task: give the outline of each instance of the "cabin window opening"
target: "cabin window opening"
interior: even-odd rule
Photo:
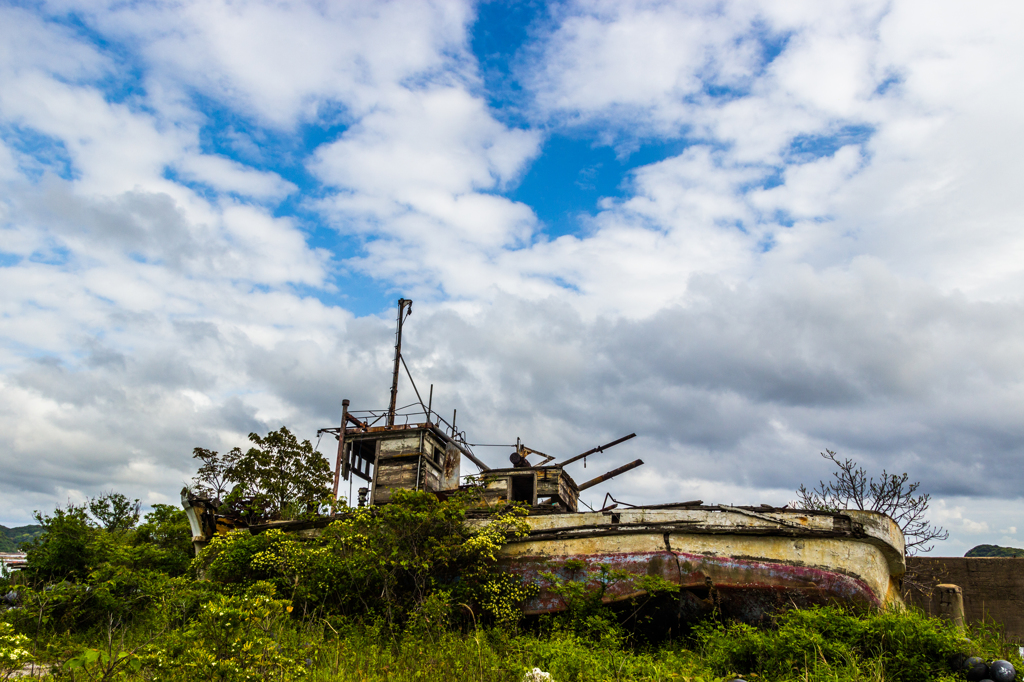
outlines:
[[[620,522],[620,514],[614,512],[611,516],[611,523],[614,524],[619,524]]]
[[[534,505],[534,477],[532,473],[528,475],[511,476],[511,493],[510,502],[524,502],[530,505]]]
[[[375,443],[372,441],[361,440],[351,442],[350,466],[362,475],[362,477],[368,479],[372,478],[372,468],[375,461]]]

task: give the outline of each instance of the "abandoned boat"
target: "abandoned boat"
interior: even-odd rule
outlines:
[[[602,566],[636,577],[657,576],[682,587],[679,614],[711,610],[751,621],[780,606],[838,602],[879,606],[899,602],[905,566],[903,535],[895,522],[881,513],[858,511],[827,512],[784,508],[705,505],[700,500],[675,504],[636,506],[617,501],[592,511],[579,512],[579,493],[643,464],[639,459],[578,485],[565,468],[633,437],[635,433],[557,463],[554,458],[517,442],[508,468],[492,468],[480,459],[455,424],[457,412],[450,423],[433,410],[433,388],[424,404],[409,373],[418,401],[404,408],[396,407],[399,369],[409,370],[401,356],[402,325],[412,301],[400,300],[390,406],[385,410],[350,411],[350,400],[343,400],[341,425],[319,430],[338,439],[333,496],[337,501],[340,481],[366,481],[358,490],[358,505],[387,505],[395,489],[426,491],[442,497],[471,488],[476,492],[478,511],[470,514],[469,524],[487,524],[490,513],[514,503],[528,508],[529,535],[506,543],[499,558],[504,569],[538,585],[541,590],[523,607],[528,614],[550,613],[567,607],[561,597],[552,590],[548,578],[596,581],[595,569]],[[182,503],[188,515],[197,549],[215,535],[246,524],[218,515],[212,504],[183,491]],[[254,534],[273,527],[302,532],[328,525],[336,515],[309,521],[285,521],[246,526]],[[642,594],[635,580],[618,580],[602,586],[604,602],[622,601]],[[460,470],[463,457],[479,471],[468,478]]]

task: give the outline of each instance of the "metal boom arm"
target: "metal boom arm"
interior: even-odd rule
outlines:
[[[588,481],[578,486],[578,491],[582,491],[594,486],[644,464],[642,460],[638,459],[636,460]]]
[[[569,458],[558,465],[563,467],[597,452],[603,452],[604,450],[626,441],[635,437],[635,432],[606,444],[594,448],[576,456]]]

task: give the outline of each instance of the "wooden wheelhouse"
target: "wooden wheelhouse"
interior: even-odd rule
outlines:
[[[383,504],[389,502],[393,491],[399,489],[436,492],[453,490],[459,488],[461,451],[436,426],[430,423],[385,427],[354,428],[346,432],[341,456],[343,476],[348,473],[369,482],[369,504]]]
[[[549,466],[523,467],[487,470],[478,475],[481,486],[481,496],[483,504],[490,507],[516,503],[524,504],[539,511],[577,512],[579,489],[574,480],[559,465]]]

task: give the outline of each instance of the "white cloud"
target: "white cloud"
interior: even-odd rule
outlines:
[[[226,158],[209,155],[193,154],[183,159],[175,166],[184,179],[208,184],[220,191],[236,193],[245,196],[260,199],[281,199],[297,190],[296,186],[272,173],[253,171],[242,164]]]
[[[101,30],[129,44],[148,66],[152,77],[171,89],[181,89],[180,97],[193,87],[244,112],[254,111],[266,122],[289,129],[300,120],[315,118],[319,105],[336,100],[359,118],[374,108],[381,94],[401,87],[402,81],[435,73],[442,74],[452,66],[449,55],[464,50],[465,28],[472,15],[469,5],[461,2],[383,1],[371,3],[350,0],[323,4],[310,2],[154,2],[137,4],[54,2],[51,7],[79,11]]]
[[[0,181],[8,181],[17,179],[18,175],[17,162],[15,157],[11,150],[7,145],[0,141]]]
[[[0,8],[0,68],[5,72],[17,74],[40,71],[71,80],[94,78],[108,74],[114,65],[95,50],[78,40],[73,31],[62,25],[51,22],[23,8],[8,6]]]
[[[959,526],[958,530],[964,533],[976,535],[989,532],[989,524],[985,521],[975,521],[965,516],[966,507],[962,506],[948,507],[945,500],[939,500],[936,506],[934,513],[936,523],[952,526]]]
[[[4,55],[16,63],[0,74],[0,114],[4,125],[30,130],[53,150],[29,146],[22,157],[2,157],[8,191],[3,216],[4,251],[21,259],[0,269],[5,338],[0,358],[5,399],[0,410],[5,472],[2,491],[10,514],[25,518],[24,500],[89,495],[113,485],[160,502],[188,476],[192,446],[231,447],[246,433],[288,423],[304,433],[333,420],[339,378],[354,379],[380,368],[366,362],[363,345],[386,345],[387,326],[372,319],[357,323],[348,312],[294,292],[295,285],[325,289],[331,253],[310,247],[294,219],[273,216],[273,204],[297,188],[276,175],[200,150],[200,129],[207,117],[186,96],[193,87],[282,128],[293,126],[339,98],[348,116],[361,116],[394,105],[386,116],[368,116],[360,129],[391,137],[422,114],[428,118],[416,135],[399,142],[425,153],[421,167],[398,185],[371,187],[386,202],[411,201],[414,213],[453,233],[455,242],[500,244],[529,236],[534,219],[528,208],[476,189],[492,190],[513,180],[537,145],[537,134],[506,129],[491,119],[459,57],[467,8],[452,4],[353,5],[323,11],[306,5],[74,7],[91,27],[122,43],[146,74],[134,96],[110,96],[99,69],[110,69],[110,58],[60,24],[14,13],[62,58],[28,52]],[[493,236],[482,237],[471,227],[478,218],[495,225]],[[406,164],[411,156],[384,152],[383,165]],[[214,195],[192,191],[177,179],[204,184]],[[362,161],[382,150],[368,143]],[[42,177],[23,176],[28,161]],[[356,388],[349,393],[366,404],[365,392]],[[90,67],[69,72],[75,59]],[[426,76],[423,87],[405,80]],[[429,85],[434,77],[457,84]]]
[[[516,62],[527,93],[508,118],[524,113],[533,127],[520,130],[491,108],[468,47],[474,8],[464,3],[52,3],[38,11],[4,7],[0,20],[0,233],[6,265],[0,268],[0,465],[0,507],[21,522],[29,510],[119,487],[150,502],[169,500],[192,468],[191,447],[231,448],[249,432],[290,424],[304,437],[335,421],[340,398],[377,407],[387,394],[391,319],[361,318],[327,302],[336,269],[373,277],[381,287],[418,299],[406,342],[411,366],[480,441],[505,442],[519,434],[544,452],[572,454],[634,430],[642,436],[591,462],[581,479],[643,455],[647,465],[609,487],[624,500],[702,498],[709,502],[786,502],[797,485],[830,475],[815,453],[829,446],[877,471],[906,471],[936,495],[935,518],[954,532],[945,554],[1013,534],[1020,513],[1021,406],[1024,402],[1021,199],[1020,12],[1017,7],[899,2],[893,4],[576,2],[557,6]],[[614,146],[622,159],[647,143],[688,141],[681,153],[632,170],[620,197],[601,199],[576,233],[548,239],[531,207],[502,195],[528,171],[548,134],[571,134]],[[287,196],[363,246],[354,258],[277,208]],[[313,154],[275,159],[265,141],[280,135],[296,142],[304,125],[335,130]],[[322,186],[298,188],[268,169],[278,162],[309,170]],[[106,50],[54,18],[68,10],[118,48]]]
[[[533,220],[530,210],[500,197],[478,194],[482,190],[492,190],[513,180],[538,149],[537,133],[508,129],[493,119],[482,100],[458,86],[403,92],[387,100],[382,108],[363,118],[334,143],[319,148],[311,168],[328,184],[346,191],[331,202],[335,208],[357,215],[365,211],[374,231],[395,232],[414,243],[423,238],[419,223],[412,230],[403,230],[402,215],[410,211],[433,223],[435,232],[451,231],[455,239],[479,243],[484,249],[528,238]]]
[[[652,3],[586,3],[570,4],[524,75],[537,94],[538,117],[603,122],[619,145],[629,146],[628,137],[664,134],[714,140],[724,148],[715,167],[707,167],[696,185],[690,179],[677,187],[681,193],[721,187],[738,167],[751,166],[753,184],[776,166],[784,183],[767,191],[753,190],[754,206],[827,223],[807,223],[789,231],[773,226],[769,210],[763,230],[773,235],[789,258],[822,266],[841,265],[862,254],[882,258],[894,272],[924,278],[946,291],[958,288],[986,298],[1019,285],[1021,245],[1013,224],[1021,209],[1019,194],[1007,184],[1020,174],[1024,148],[1020,147],[1019,89],[1006,86],[1022,76],[1013,36],[1020,24],[1019,9],[992,5],[992,14],[949,3],[938,9],[910,2],[830,6],[827,12],[811,4],[729,3],[723,6],[688,5],[685,9]],[[852,145],[810,163],[791,157],[790,144],[799,138],[827,140],[850,125],[873,132],[860,156]],[[694,216],[733,220],[744,192],[731,187],[725,203],[696,205]],[[762,69],[760,41],[779,41],[786,36],[782,52]],[[720,99],[703,93],[703,87],[733,83],[733,94]],[[626,53],[661,62],[661,68],[633,69]],[[742,78],[721,83],[716,64],[726,64]],[[659,204],[672,210],[679,204],[669,183]],[[664,32],[681,36],[677,43],[657,39]]]

